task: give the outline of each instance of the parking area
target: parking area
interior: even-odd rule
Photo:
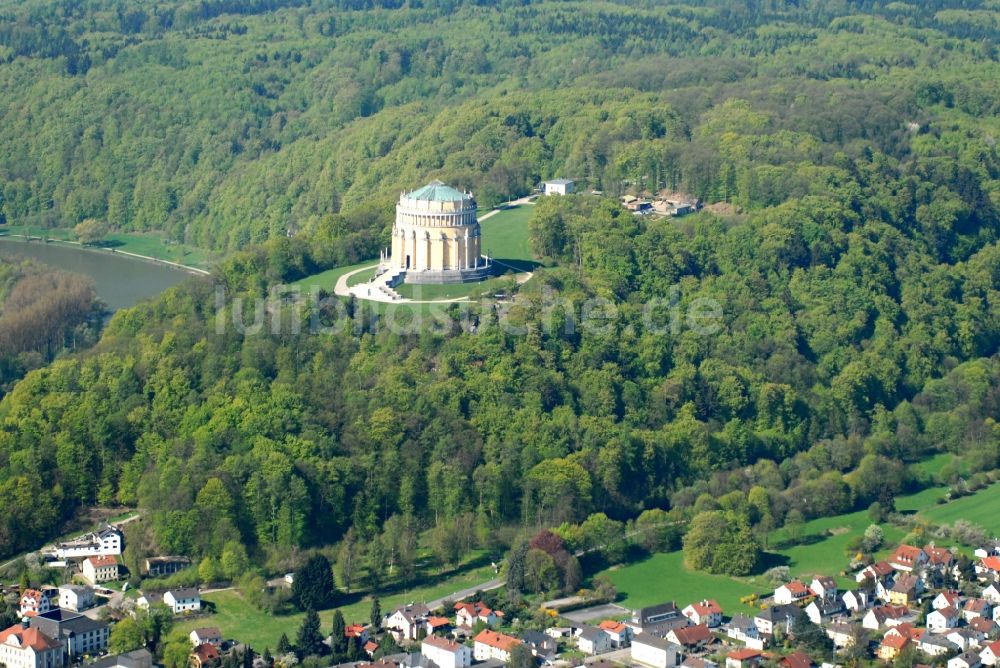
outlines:
[[[585,623],[597,620],[620,617],[624,615],[632,614],[630,610],[621,606],[614,604],[603,604],[573,611],[561,614],[562,617],[572,622],[579,623]]]

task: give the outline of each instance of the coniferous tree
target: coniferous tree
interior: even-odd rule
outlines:
[[[276,647],[276,651],[279,656],[282,656],[290,652],[292,648],[287,634],[283,632],[280,637],[278,643]]]
[[[332,604],[335,592],[332,569],[328,559],[321,554],[314,554],[294,573],[292,592],[292,598],[294,602],[300,609],[305,610],[311,609],[316,610],[327,608]]]
[[[370,619],[371,629],[374,634],[381,629],[382,619],[382,613],[379,599],[376,595],[372,601],[370,612]]]
[[[346,626],[345,619],[339,609],[334,611],[331,630],[331,646],[334,656],[334,660],[339,661],[343,660],[347,652],[348,639],[346,636]]]
[[[307,612],[298,630],[296,644],[296,649],[300,657],[322,654],[324,649],[323,638],[320,629],[320,621],[318,613],[310,608]]]

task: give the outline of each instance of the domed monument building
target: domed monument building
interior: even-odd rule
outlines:
[[[436,180],[417,190],[402,194],[396,206],[396,217],[392,232],[391,256],[387,259],[383,257],[383,267],[387,272],[405,273],[404,281],[408,283],[427,284],[460,283],[482,280],[488,276],[490,269],[487,258],[481,257],[481,236],[476,203],[471,193],[463,192]]]

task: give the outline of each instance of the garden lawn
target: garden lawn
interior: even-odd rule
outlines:
[[[429,284],[424,285],[403,283],[394,290],[404,298],[418,300],[456,299],[462,297],[468,297],[474,300],[484,294],[491,293],[501,288],[505,289],[513,287],[513,274],[507,274],[479,282],[441,285]]]
[[[534,206],[527,203],[501,211],[481,223],[481,249],[483,254],[502,260],[515,260],[528,261],[532,260],[528,229],[528,223]]]
[[[684,565],[682,552],[658,553],[645,560],[605,571],[615,585],[622,599],[618,603],[633,609],[673,601],[680,607],[705,598],[715,598],[727,614],[753,609],[740,603],[740,598],[755,593],[765,593],[769,589],[764,585],[756,586],[741,580],[725,576],[712,575],[687,569]]]
[[[300,288],[302,292],[307,294],[314,286],[326,291],[332,293],[339,277],[346,273],[356,270],[372,266],[377,264],[377,260],[368,260],[358,264],[330,269],[298,280],[290,284],[290,287],[296,287]]]

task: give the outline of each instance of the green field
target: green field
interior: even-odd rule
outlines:
[[[348,286],[352,286],[367,282],[375,277],[378,267],[376,266],[371,266],[371,267],[360,272],[348,278],[347,283]]]
[[[528,233],[528,222],[531,215],[533,205],[520,205],[503,210],[487,219],[481,222],[482,241],[481,246],[483,253],[500,260],[508,260],[531,261],[532,257]]]
[[[303,293],[308,293],[314,286],[328,292],[332,293],[339,277],[346,273],[375,265],[378,262],[374,260],[368,260],[358,264],[330,269],[323,272],[300,279],[290,284],[291,287],[297,287],[301,289]],[[360,272],[363,274],[367,272]]]
[[[952,524],[957,520],[962,519],[983,527],[988,535],[993,536],[1000,534],[1000,490],[996,483],[971,495],[959,498],[945,504],[924,506],[917,514],[935,524]]]
[[[716,599],[727,614],[751,609],[739,602],[741,597],[757,592],[762,594],[768,587],[754,585],[734,578],[711,575],[687,569],[683,563],[682,552],[658,553],[647,559],[619,568],[612,568],[606,572],[624,598],[618,602],[627,607],[634,608],[652,605],[672,600],[681,606],[707,597]]]
[[[233,589],[205,594],[203,600],[215,604],[215,613],[179,622],[176,628],[188,632],[194,628],[206,626],[218,626],[225,637],[249,643],[256,649],[262,651],[264,647],[270,647],[273,651],[283,631],[293,640],[303,615],[275,616],[258,610],[243,600],[241,594]],[[491,565],[467,568],[432,585],[417,587],[379,596],[383,612],[391,611],[395,606],[410,602],[426,602],[445,597],[459,590],[476,586],[495,577]],[[370,596],[366,596],[344,605],[338,606],[348,623],[357,622],[368,623],[371,604]],[[334,609],[320,611],[321,629],[325,634],[329,632]]]

